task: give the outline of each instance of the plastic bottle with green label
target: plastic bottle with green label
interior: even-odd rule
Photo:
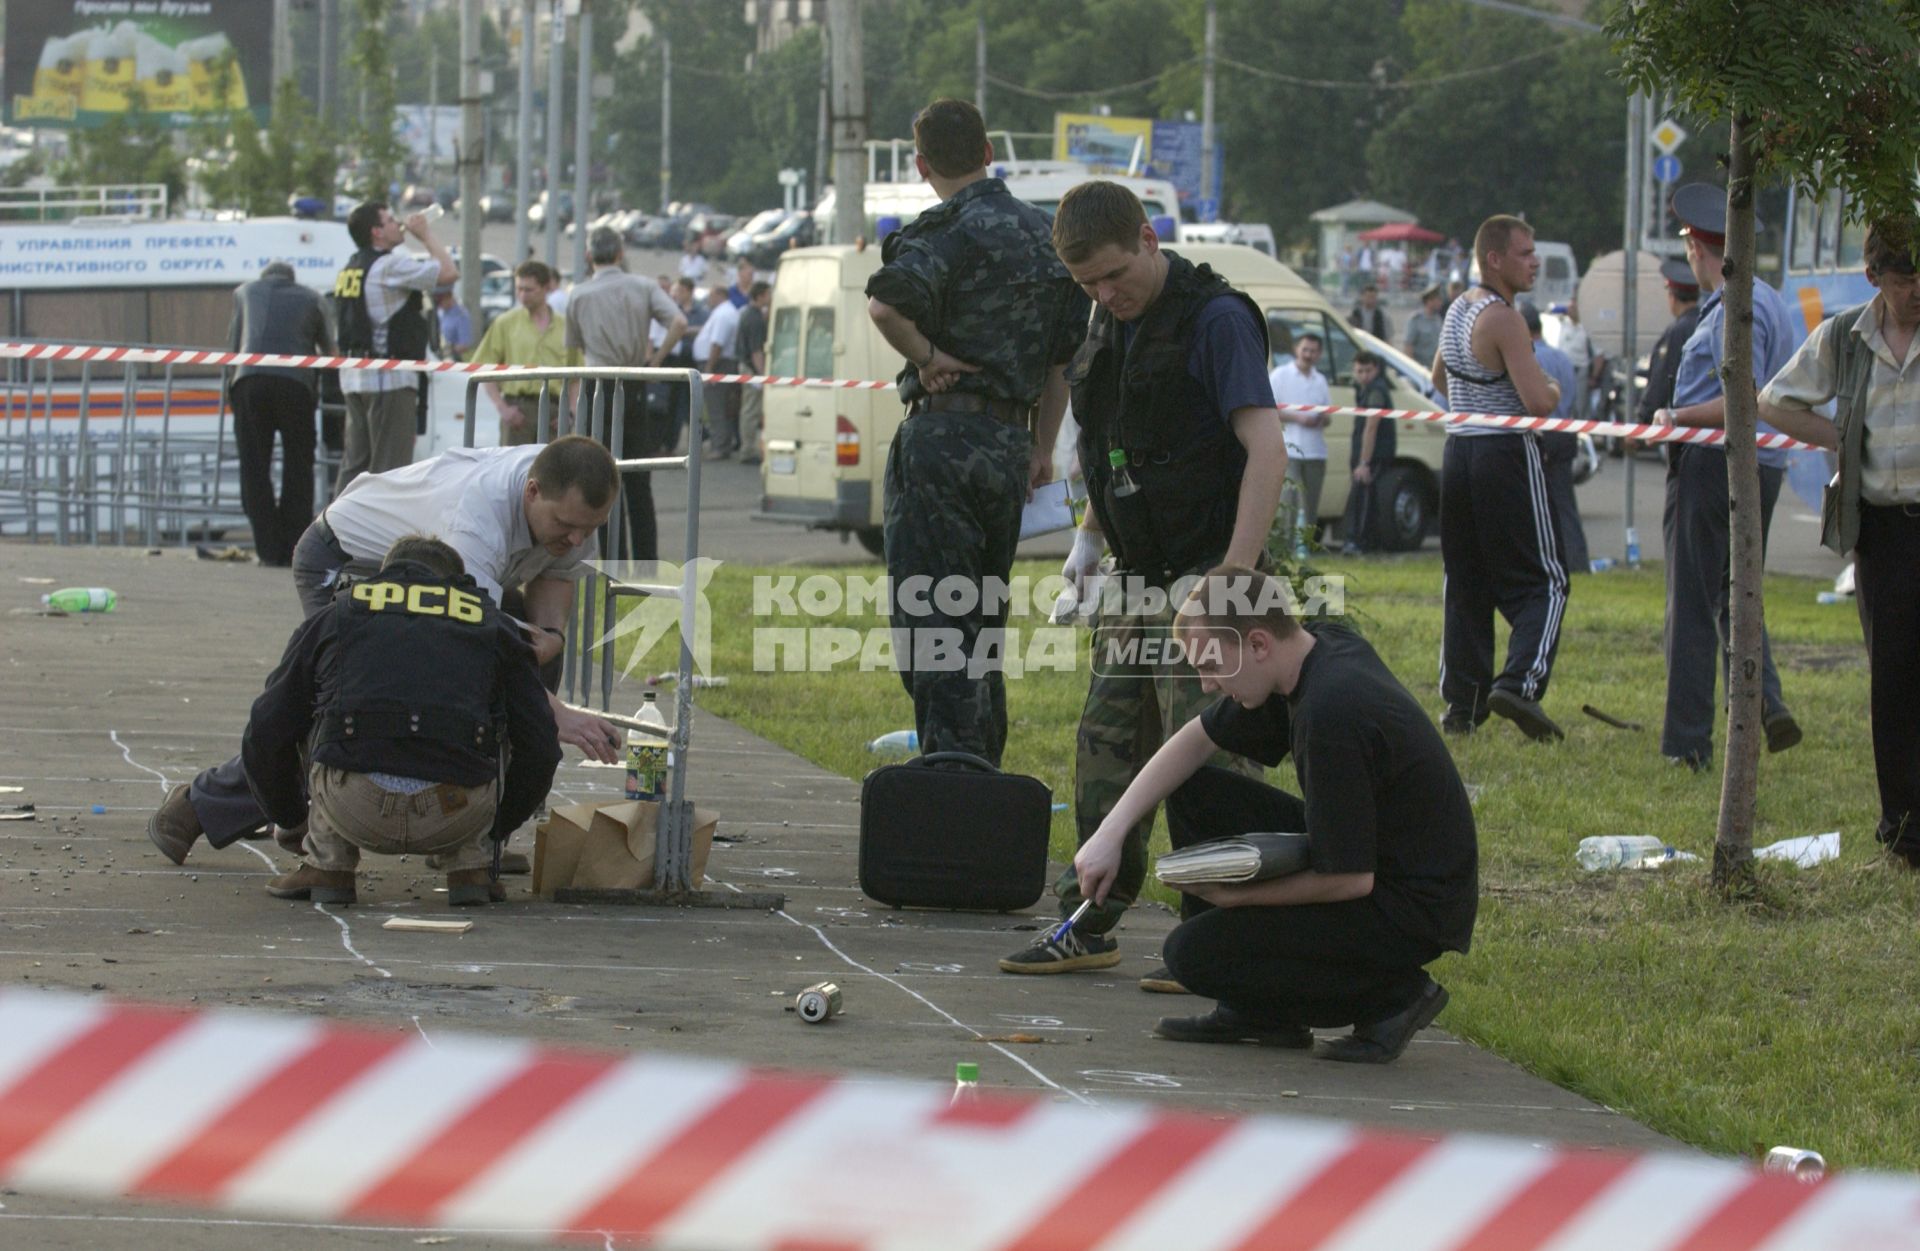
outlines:
[[[635,717],[646,729],[629,728],[626,739],[626,769],[625,796],[631,800],[657,801],[661,798],[671,734],[656,701],[656,692],[649,690],[643,694],[643,704]]]
[[[117,604],[117,594],[109,588],[95,588],[69,587],[41,597],[43,605],[65,613],[112,612]]]

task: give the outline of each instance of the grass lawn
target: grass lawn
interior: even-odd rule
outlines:
[[[1781,1142],[1820,1150],[1834,1166],[1920,1169],[1920,960],[1915,959],[1920,875],[1886,866],[1871,835],[1878,814],[1867,725],[1866,671],[1858,621],[1851,607],[1818,607],[1811,579],[1768,579],[1769,624],[1787,699],[1807,733],[1798,749],[1763,760],[1757,843],[1839,829],[1842,859],[1810,871],[1763,865],[1761,902],[1725,905],[1709,891],[1705,864],[1678,864],[1657,872],[1585,875],[1572,859],[1579,838],[1597,834],[1653,834],[1705,857],[1711,849],[1720,785],[1717,769],[1699,776],[1664,764],[1657,749],[1665,681],[1659,647],[1664,586],[1656,569],[1576,578],[1548,706],[1570,735],[1563,745],[1537,746],[1497,719],[1475,738],[1451,744],[1463,775],[1478,791],[1482,903],[1472,954],[1446,957],[1435,969],[1454,997],[1440,1024],[1552,1080],[1710,1152],[1749,1155]],[[851,779],[875,766],[865,742],[913,721],[897,675],[848,661],[829,673],[755,672],[754,627],[804,623],[755,617],[754,582],[818,571],[722,566],[711,585],[715,671],[731,677],[727,689],[700,692],[698,704]],[[1438,718],[1439,558],[1431,555],[1350,564],[1347,599],[1388,664]],[[1075,672],[1039,671],[1009,682],[1008,769],[1037,776],[1070,801],[1074,730],[1085,688],[1084,661]],[[1070,812],[1054,817],[1052,856],[1064,862],[1075,844]],[[1610,728],[1579,714],[1584,702],[1648,728],[1638,733]],[[882,618],[839,612],[803,624],[883,626]],[[1056,568],[1028,562],[1015,570],[1037,580]],[[1278,784],[1298,790],[1290,762],[1274,773]]]

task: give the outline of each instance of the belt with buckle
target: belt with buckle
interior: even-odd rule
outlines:
[[[909,413],[948,412],[973,413],[990,416],[1005,423],[1026,427],[1030,406],[1018,402],[971,393],[942,393],[918,397],[910,406]]]

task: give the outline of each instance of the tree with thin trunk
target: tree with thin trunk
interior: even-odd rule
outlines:
[[[1726,336],[1722,368],[1731,513],[1731,622],[1728,729],[1712,877],[1715,887],[1740,895],[1751,891],[1761,716],[1762,623],[1760,497],[1756,442],[1757,396],[1751,371],[1756,186],[1763,180],[1792,181],[1817,196],[1838,187],[1855,221],[1914,210],[1920,144],[1920,7],[1911,0],[1626,0],[1607,23],[1628,82],[1642,91],[1672,91],[1686,111],[1730,124],[1725,282]]]

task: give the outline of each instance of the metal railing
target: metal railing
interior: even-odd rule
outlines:
[[[653,890],[615,893],[639,902],[707,903],[725,906],[771,906],[758,896],[692,890],[692,837],[695,826],[694,807],[686,792],[692,720],[699,581],[697,560],[701,480],[700,432],[704,418],[703,379],[697,370],[646,368],[524,368],[470,377],[465,398],[465,442],[473,447],[482,386],[539,383],[534,442],[544,445],[556,432],[585,434],[609,448],[623,476],[611,513],[599,532],[601,552],[612,554],[580,587],[569,623],[562,676],[569,701],[592,707],[594,668],[599,668],[599,709],[611,713],[616,662],[613,624],[623,598],[654,597],[679,600],[679,634],[674,709],[669,741],[668,780],[657,823]],[[687,474],[686,530],[679,582],[641,581],[651,572],[631,549],[626,511],[625,473],[681,470]],[[625,443],[629,402],[644,402],[643,386],[687,386],[689,454],[627,457]],[[580,892],[562,892],[559,898],[586,901]],[[584,892],[598,902],[610,892]]]
[[[165,219],[168,211],[168,194],[165,184],[107,184],[33,189],[17,188],[0,189],[0,221],[60,221],[91,217],[132,218],[146,220]]]
[[[0,535],[65,543],[156,545],[164,541],[188,542],[246,522],[237,490],[237,452],[229,431],[229,389],[226,374],[184,374],[168,364],[156,379],[140,365],[82,362],[76,379],[55,376],[74,367],[50,360],[9,360],[0,376]]]

